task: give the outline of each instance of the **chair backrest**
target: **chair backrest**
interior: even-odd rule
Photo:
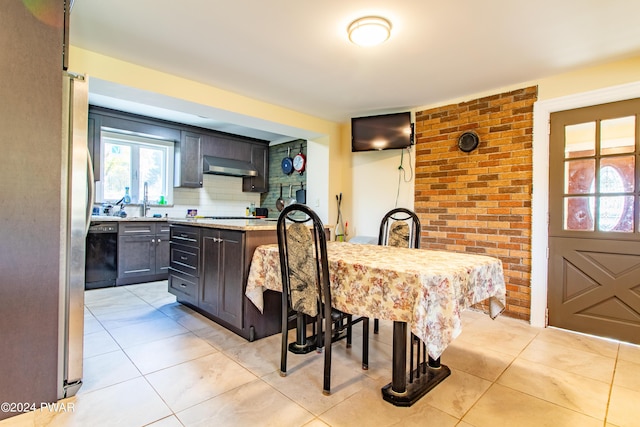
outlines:
[[[395,208],[388,212],[382,219],[378,239],[378,245],[382,245],[413,248],[420,248],[420,235],[421,227],[419,219],[413,211],[405,208]]]
[[[321,308],[321,301],[331,301],[327,255],[327,244],[323,223],[312,209],[302,204],[291,204],[283,209],[279,216],[277,224],[277,233],[283,289],[283,309],[287,307],[311,316],[316,316]]]

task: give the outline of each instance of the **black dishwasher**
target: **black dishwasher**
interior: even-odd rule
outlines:
[[[92,223],[89,228],[86,240],[85,288],[85,290],[95,289],[115,286],[117,275],[117,247],[118,227],[118,223]]]

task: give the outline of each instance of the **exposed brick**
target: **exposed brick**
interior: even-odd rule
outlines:
[[[422,245],[427,248],[496,256],[502,260],[507,288],[506,316],[528,320],[530,315],[531,231],[531,216],[533,105],[537,98],[537,87],[533,86],[504,93],[491,95],[457,104],[448,105],[416,113],[416,165],[415,200],[416,210],[423,224]],[[480,137],[480,146],[471,153],[461,153],[457,147],[457,139],[461,133],[473,129]],[[482,303],[476,306],[486,311],[486,304]]]

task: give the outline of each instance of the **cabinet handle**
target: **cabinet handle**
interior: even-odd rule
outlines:
[[[188,258],[184,256],[180,256],[180,258],[181,260],[186,261]]]
[[[161,239],[158,239],[157,242],[158,244],[161,243]]]
[[[182,288],[186,288],[188,286],[186,284],[182,283],[181,282],[179,286]]]
[[[155,239],[152,239],[151,242],[154,243],[155,243]]]

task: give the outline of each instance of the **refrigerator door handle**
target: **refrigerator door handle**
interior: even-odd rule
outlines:
[[[87,203],[86,216],[85,235],[87,234],[89,229],[95,194],[95,178],[94,174],[93,165],[90,152],[87,146],[86,154],[87,152],[87,167],[88,175],[87,173],[88,185],[88,198]]]

